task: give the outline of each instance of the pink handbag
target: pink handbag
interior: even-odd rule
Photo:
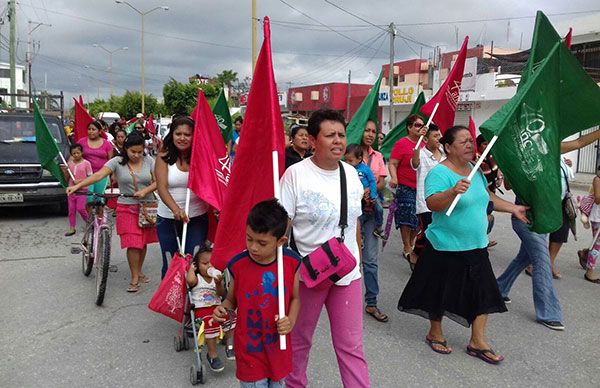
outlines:
[[[353,270],[357,261],[344,243],[344,230],[347,226],[347,197],[346,178],[343,166],[339,162],[341,193],[341,204],[339,225],[341,229],[340,237],[333,237],[321,245],[315,250],[302,258],[302,265],[300,268],[300,275],[307,288],[325,288],[331,286]]]

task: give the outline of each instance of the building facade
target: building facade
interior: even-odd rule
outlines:
[[[353,116],[372,87],[372,85],[354,84],[340,83],[327,83],[305,86],[288,88],[287,103],[287,108],[290,113],[302,115],[308,117],[313,112],[320,109],[332,109],[338,111],[344,115],[348,121]]]
[[[24,96],[17,97],[16,102],[16,108],[27,108],[29,99],[26,95],[28,92],[28,81],[27,72],[25,66],[20,65],[16,65],[16,77],[15,81],[16,91],[11,91],[10,82],[11,79],[10,74],[10,64],[0,62],[0,97],[5,104],[10,104],[11,98],[5,94],[12,93],[23,94]]]

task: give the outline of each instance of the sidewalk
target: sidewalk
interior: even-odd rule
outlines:
[[[595,174],[579,173],[575,173],[575,180],[570,182],[570,187],[574,188],[572,189],[577,189],[587,191],[591,185],[594,177],[595,177]]]

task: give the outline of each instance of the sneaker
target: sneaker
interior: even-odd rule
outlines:
[[[219,357],[211,358],[210,358],[207,353],[207,357],[209,368],[214,372],[220,372],[224,370],[224,364],[220,358]]]
[[[513,301],[507,296],[505,296],[504,298],[503,296],[503,300],[505,304],[509,304]]]
[[[228,360],[235,360],[235,358],[234,347],[231,345],[227,345],[225,349],[225,353],[227,361]]]
[[[385,240],[385,234],[382,228],[378,228],[373,231],[374,236],[375,236],[383,240]]]
[[[557,321],[544,321],[540,320],[538,322],[550,329],[559,331],[563,331],[565,328],[563,324],[561,322]]]

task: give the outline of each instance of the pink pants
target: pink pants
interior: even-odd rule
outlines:
[[[588,253],[587,262],[587,269],[592,271],[595,269],[596,265],[597,258],[599,254],[600,250],[600,238],[596,238],[596,239],[592,248]],[[596,236],[599,228],[600,228],[600,222],[591,222],[593,236]]]
[[[325,305],[329,317],[332,340],[337,359],[343,385],[347,387],[355,388],[370,387],[367,363],[364,356],[362,341],[363,330],[362,293],[361,280],[357,279],[347,286],[335,286],[322,290],[309,289],[300,281],[300,294],[301,306],[298,318],[292,332],[293,372],[284,380],[287,388],[306,387],[308,383],[307,374],[307,368],[312,339],[323,305]]]
[[[71,195],[67,197],[68,201],[68,212],[69,224],[71,228],[76,228],[76,216],[78,212],[85,223],[88,218],[88,214],[86,208],[86,204],[87,196],[83,195]]]

